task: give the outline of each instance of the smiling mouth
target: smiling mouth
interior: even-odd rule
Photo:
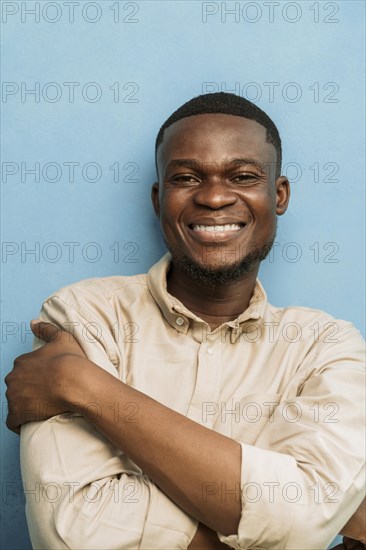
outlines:
[[[233,232],[241,230],[246,224],[240,223],[234,223],[232,224],[211,225],[193,224],[189,225],[189,228],[195,232],[215,233],[226,232]]]

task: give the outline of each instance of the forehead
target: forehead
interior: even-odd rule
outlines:
[[[163,142],[160,146],[158,152],[158,163],[162,168],[174,159],[193,159],[209,163],[216,162],[226,162],[232,158],[253,158],[263,163],[271,163],[276,161],[276,154],[274,146],[266,141],[266,129],[258,123],[243,117],[223,114],[202,114],[184,118],[176,122],[165,130]]]

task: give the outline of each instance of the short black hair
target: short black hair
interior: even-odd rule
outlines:
[[[277,127],[268,115],[256,105],[250,101],[242,97],[235,94],[223,92],[203,94],[193,98],[177,109],[164,123],[161,127],[158,133],[155,145],[155,160],[157,173],[158,173],[157,160],[157,152],[160,145],[163,141],[165,129],[183,118],[203,114],[211,114],[215,113],[239,116],[255,121],[263,126],[266,130],[266,141],[274,145],[277,157],[276,178],[281,174],[282,153],[281,140]]]

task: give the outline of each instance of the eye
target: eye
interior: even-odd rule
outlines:
[[[171,177],[170,180],[172,183],[183,184],[196,184],[200,182],[199,178],[191,174],[178,174],[176,175]]]
[[[231,179],[232,182],[237,183],[243,185],[248,185],[256,183],[258,181],[259,177],[257,174],[245,172],[246,173],[243,173],[235,174]]]

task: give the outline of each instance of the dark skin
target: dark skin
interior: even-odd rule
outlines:
[[[14,371],[7,376],[9,406],[8,427],[19,434],[20,425],[28,421],[45,419],[65,411],[85,412],[88,403],[98,401],[103,412],[95,421],[95,427],[124,452],[180,507],[199,521],[200,525],[189,549],[225,547],[218,540],[216,533],[230,534],[237,531],[241,507],[234,497],[222,503],[219,495],[203,505],[200,487],[208,479],[233,486],[240,481],[241,454],[238,442],[210,430],[171,410],[145,395],[117,380],[86,358],[76,341],[71,341],[68,334],[47,323],[40,323],[33,328],[34,333],[48,343],[40,349],[16,359]],[[284,176],[276,178],[268,167],[276,163],[276,153],[272,144],[267,143],[265,129],[255,122],[229,115],[201,115],[181,120],[167,129],[163,144],[159,148],[158,162],[160,181],[153,186],[152,199],[166,242],[180,254],[205,267],[216,269],[232,265],[250,251],[274,239],[277,216],[285,212],[289,198],[289,184]],[[224,322],[234,319],[249,305],[259,267],[259,262],[235,281],[209,287],[189,278],[177,260],[173,265],[168,281],[168,290],[214,329]],[[133,424],[116,422],[109,402],[125,403],[133,400],[138,405],[139,423]],[[206,229],[195,231],[194,226],[204,226],[234,224],[234,229],[214,234]],[[36,403],[38,407],[37,417],[26,412],[34,409]],[[146,459],[146,444],[151,452]]]
[[[152,194],[155,212],[159,216],[164,237],[167,243],[200,264],[204,263],[215,269],[235,262],[246,252],[274,239],[277,215],[281,215],[286,211],[289,199],[289,182],[283,175],[275,180],[268,167],[276,164],[276,152],[274,146],[266,142],[266,130],[254,121],[232,116],[216,114],[212,115],[201,115],[180,120],[165,131],[165,139],[158,152],[158,163],[161,182],[154,184]],[[227,321],[234,319],[247,308],[254,288],[259,267],[259,262],[251,271],[239,279],[211,289],[190,278],[174,263],[168,282],[168,290],[191,310],[207,322],[212,329]],[[212,225],[230,223],[246,224],[243,228],[224,239],[214,240],[205,232],[194,232],[189,228],[194,223]],[[221,253],[215,254],[219,244]]]

